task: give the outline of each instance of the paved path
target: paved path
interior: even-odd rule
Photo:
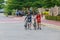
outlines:
[[[42,25],[42,30],[33,30],[33,28],[32,26],[32,30],[25,30],[24,27],[24,22],[22,18],[19,20],[22,20],[18,23],[14,22],[16,23],[12,23],[13,21],[8,22],[10,21],[7,22],[9,23],[0,23],[0,40],[60,40],[60,30],[53,29]],[[0,20],[1,22],[1,19],[4,20],[3,18],[5,18],[5,20],[8,19],[9,21],[11,19],[10,18],[3,17],[1,15],[0,19],[1,18]],[[12,17],[11,21],[12,20],[16,19],[15,18],[13,19]],[[18,19],[18,18],[17,17],[17,19]],[[16,21],[17,20],[15,20],[15,21]]]
[[[60,21],[56,21],[50,20],[42,19],[42,22],[55,25],[60,26]]]
[[[0,23],[19,23],[23,21],[24,21],[24,17],[7,17],[2,14],[4,13],[1,14],[0,12]],[[54,21],[50,20],[42,19],[42,23],[54,24],[55,25],[60,26],[60,21]]]
[[[7,17],[2,14],[4,13],[0,13],[0,23],[19,23],[25,19],[22,19],[22,17]],[[23,16],[23,18],[24,18],[24,17]]]
[[[32,29],[33,30],[25,30],[23,24],[24,26],[24,22],[20,22],[22,23],[1,23],[0,26],[0,40],[60,40],[60,30],[52,29],[47,27],[43,27],[42,25],[42,30],[36,30],[36,31]]]

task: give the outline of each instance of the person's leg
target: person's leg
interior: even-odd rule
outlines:
[[[34,30],[36,30],[36,26],[35,25]]]
[[[15,15],[18,16],[18,14]]]
[[[41,31],[41,23],[39,23],[39,27]]]
[[[39,23],[37,23],[37,26],[39,30]]]
[[[30,26],[29,27],[31,31],[31,21],[30,23]]]
[[[20,15],[18,12],[18,17]]]
[[[28,24],[28,30],[29,28],[29,22]]]
[[[25,29],[27,29],[27,21],[25,24]]]
[[[34,23],[34,30],[36,30],[36,23]]]
[[[38,25],[38,29],[42,30],[41,29],[41,23],[36,24]]]
[[[28,25],[28,29],[31,29],[31,22],[29,22]]]

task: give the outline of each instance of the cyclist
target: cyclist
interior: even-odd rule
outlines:
[[[36,18],[38,29],[42,30],[41,29],[41,16],[39,12],[38,13],[36,16]]]
[[[31,29],[32,18],[32,14],[31,16],[30,11],[28,11],[28,13],[25,19],[27,23],[27,28],[30,29]]]

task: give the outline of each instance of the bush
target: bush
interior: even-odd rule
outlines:
[[[45,11],[44,13],[43,11],[43,15],[49,15],[49,11]]]
[[[56,21],[60,21],[60,16],[57,16],[57,18],[58,20]]]
[[[53,20],[53,16],[45,16],[45,18],[49,20]]]
[[[5,14],[8,15],[12,15],[12,10],[8,9],[6,11],[5,9]]]
[[[12,14],[13,16],[16,15],[16,10],[12,10]]]
[[[5,11],[4,15],[8,17],[8,15]]]
[[[60,16],[60,14],[56,15],[59,16]]]
[[[44,17],[48,20],[51,20],[60,21],[60,16],[46,16]]]

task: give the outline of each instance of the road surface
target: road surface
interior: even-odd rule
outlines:
[[[32,30],[25,30],[24,27],[24,21],[22,21],[19,23],[14,22],[13,24],[11,21],[7,23],[0,23],[0,40],[60,40],[60,30],[55,30],[57,29],[48,28],[47,26],[43,26],[42,24],[42,30],[33,30],[33,27]],[[0,15],[0,22],[1,20],[10,19],[12,18],[8,18],[4,16]],[[5,18],[6,19],[4,19],[4,18]],[[21,20],[22,20],[22,19],[21,18]]]

